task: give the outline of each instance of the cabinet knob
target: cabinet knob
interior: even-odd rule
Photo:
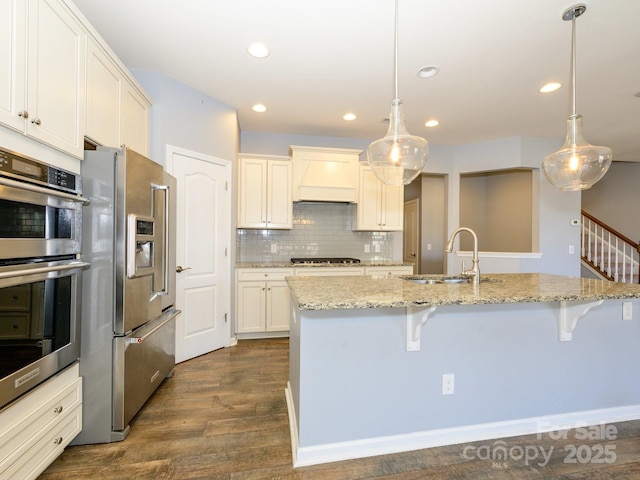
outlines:
[[[53,443],[58,445],[62,443],[63,441],[63,437],[59,437],[53,440],[55,441]]]
[[[22,110],[18,112],[18,116],[25,118],[23,119],[27,119],[29,118],[29,114],[26,110]]]
[[[40,124],[41,126],[41,120],[39,118],[35,117],[35,118],[31,120],[31,124],[32,123],[39,126]]]
[[[63,406],[59,406],[54,409],[54,413],[58,414],[62,412],[63,410]]]

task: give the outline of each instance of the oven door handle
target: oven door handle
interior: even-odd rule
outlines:
[[[20,182],[4,177],[0,177],[0,185],[17,188],[37,193],[58,197],[62,199],[85,204],[89,204],[89,199],[83,196],[70,194],[59,191],[38,186],[27,183]]]
[[[5,278],[9,278],[21,276],[25,276],[43,273],[48,273],[53,272],[87,268],[91,265],[86,262],[74,262],[70,263],[45,267],[30,268],[0,272],[0,279]]]
[[[139,344],[143,343],[146,339],[165,326],[169,322],[180,314],[182,310],[169,310],[165,315],[167,317],[160,321],[161,322],[143,335],[139,337],[129,337],[129,344]]]

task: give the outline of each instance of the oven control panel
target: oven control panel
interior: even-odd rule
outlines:
[[[21,156],[12,152],[0,149],[0,175],[6,176],[19,180],[42,185],[52,188],[78,194],[82,193],[81,176],[77,174],[53,167],[30,158]]]

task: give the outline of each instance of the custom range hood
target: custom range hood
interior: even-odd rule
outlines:
[[[292,161],[292,196],[294,202],[357,202],[359,167],[359,155],[363,150],[296,146],[290,146],[290,154]]]

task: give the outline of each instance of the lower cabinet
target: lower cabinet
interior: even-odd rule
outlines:
[[[253,269],[237,269],[237,317],[236,334],[246,334],[270,332],[288,332],[289,328],[290,308],[290,294],[285,278],[294,275],[294,270],[285,268]]]
[[[62,453],[64,449],[82,429],[82,380],[79,375],[79,368],[77,363],[25,395],[0,412],[0,479],[35,479]]]
[[[394,266],[338,267],[259,268],[236,268],[236,332],[240,337],[245,338],[287,335],[290,327],[290,297],[289,288],[285,279],[288,276],[359,276],[368,275],[376,277],[391,277],[401,275],[409,275],[413,273],[413,266],[407,265],[403,266],[395,265]]]

